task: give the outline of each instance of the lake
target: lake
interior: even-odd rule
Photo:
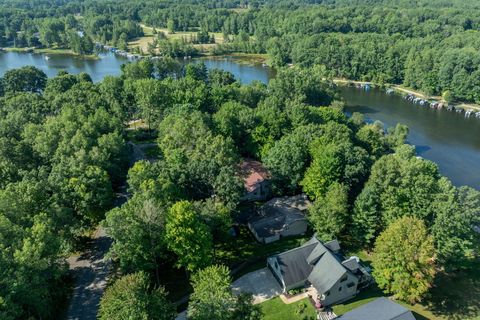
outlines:
[[[438,164],[442,173],[451,179],[455,185],[467,185],[480,189],[480,119],[473,118],[466,118],[461,114],[421,107],[405,100],[399,95],[387,95],[383,90],[375,89],[365,91],[356,88],[338,87],[347,104],[346,111],[350,113],[357,111],[365,115],[368,120],[379,120],[389,126],[393,126],[397,123],[402,123],[408,126],[410,130],[408,141],[415,146],[419,155]],[[73,73],[85,72],[89,73],[94,81],[99,81],[107,75],[119,75],[121,65],[129,61],[125,58],[117,57],[110,53],[100,54],[100,60],[86,60],[76,57],[61,55],[49,55],[48,61],[43,54],[4,52],[0,54],[0,76],[10,69],[28,65],[33,65],[41,69],[50,77],[54,76],[58,71],[63,70]],[[260,64],[244,64],[231,57],[223,59],[203,59],[194,61],[203,61],[208,68],[219,68],[232,72],[236,78],[247,84],[255,80],[266,82],[275,75],[275,71]]]
[[[126,58],[117,56],[112,53],[100,53],[98,60],[90,59],[83,59],[79,57],[67,55],[61,55],[12,52],[0,52],[0,77],[8,70],[28,65],[33,65],[42,70],[50,77],[55,76],[59,71],[64,70],[75,75],[81,72],[87,72],[91,77],[94,82],[101,81],[106,75],[121,75],[120,66],[130,61]],[[231,57],[227,57],[222,59],[193,59],[192,62],[204,62],[208,69],[218,68],[230,71],[238,79],[243,83],[248,84],[255,80],[266,82],[275,75],[275,70],[265,67],[260,64],[236,63],[242,61]]]

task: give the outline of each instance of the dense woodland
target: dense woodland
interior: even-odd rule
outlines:
[[[233,241],[228,231],[238,210],[243,189],[238,167],[243,156],[262,160],[272,173],[276,195],[305,193],[315,202],[308,215],[313,229],[322,240],[338,238],[350,245],[374,250],[375,280],[386,291],[409,303],[421,300],[428,291],[436,272],[472,267],[478,253],[478,234],[472,228],[480,222],[480,192],[468,187],[455,187],[439,173],[436,164],[415,156],[413,147],[404,144],[409,128],[399,125],[386,131],[381,123],[366,124],[359,113],[347,119],[324,67],[283,69],[267,86],[258,82],[241,86],[229,73],[219,70],[207,71],[203,64],[180,66],[174,59],[152,62],[145,60],[124,66],[122,76],[107,78],[94,85],[87,74],[74,75],[63,73],[48,80],[43,72],[33,67],[9,70],[2,79],[0,157],[0,315],[1,319],[51,318],[66,295],[66,257],[75,250],[89,231],[101,222],[114,241],[110,253],[123,277],[109,287],[101,305],[99,317],[107,320],[139,309],[145,314],[137,319],[172,319],[174,312],[162,283],[162,272],[168,265],[180,268],[191,278],[193,289],[188,311],[192,319],[259,319],[261,315],[257,307],[251,305],[248,296],[234,296],[229,289],[230,277],[214,249],[217,244]],[[157,162],[138,161],[128,171],[130,150],[126,140],[155,139],[159,150]],[[131,199],[114,209],[114,193],[126,180]],[[128,120],[142,118],[149,125],[141,131],[128,129]],[[404,242],[397,240],[398,235],[412,238]],[[413,264],[405,269],[405,260]],[[420,255],[413,249],[422,247]]]
[[[388,0],[356,1],[335,0],[287,1],[240,1],[236,0],[214,1],[196,1],[192,0],[176,1],[55,1],[52,7],[50,1],[2,1],[0,3],[0,46],[56,46],[72,48],[77,53],[92,53],[92,40],[126,49],[127,42],[144,34],[139,24],[176,31],[200,30],[203,34],[211,32],[223,32],[226,43],[216,47],[215,53],[237,52],[258,53],[268,53],[271,65],[280,66],[291,63],[307,67],[318,64],[326,66],[333,76],[382,83],[402,84],[430,95],[442,95],[450,101],[455,99],[480,103],[479,38],[480,21],[479,14],[480,6],[477,1],[416,1],[412,0],[398,1]],[[175,43],[161,42],[162,54],[175,57],[195,54],[191,47],[179,41]]]
[[[312,229],[321,240],[340,239],[346,246],[364,249],[373,254],[373,275],[381,290],[411,304],[426,298],[437,274],[478,267],[479,233],[473,229],[480,224],[480,191],[467,187],[456,187],[446,178],[441,176],[435,163],[416,157],[413,146],[405,144],[409,128],[401,125],[387,129],[380,122],[366,124],[361,114],[345,115],[331,78],[341,77],[405,84],[432,94],[448,92],[455,98],[479,102],[478,54],[480,21],[477,1],[333,1],[141,1],[53,1],[28,1],[0,0],[0,45],[31,46],[76,46],[78,52],[89,53],[95,40],[117,46],[142,34],[140,23],[177,30],[197,29],[234,36],[231,41],[217,47],[223,51],[268,52],[272,64],[279,67],[292,62],[293,68],[279,68],[276,78],[267,85],[257,82],[242,86],[230,73],[220,70],[207,70],[203,64],[180,65],[175,59],[143,60],[123,66],[121,77],[108,76],[101,82],[93,84],[88,74],[74,75],[62,72],[49,80],[43,72],[31,66],[8,71],[0,81],[0,319],[54,319],[69,293],[66,257],[82,248],[82,244],[94,228],[102,224],[114,241],[110,251],[119,278],[109,286],[100,306],[99,319],[173,319],[175,314],[171,293],[166,290],[162,271],[175,267],[187,276],[193,289],[188,308],[190,319],[261,319],[261,313],[248,296],[234,296],[229,285],[232,280],[228,267],[214,249],[223,244],[236,241],[228,232],[242,206],[243,183],[238,170],[242,158],[260,159],[271,172],[275,195],[294,195],[304,191],[314,203],[308,214]],[[154,142],[157,147],[156,160],[132,162],[132,142]],[[118,207],[115,196],[123,186],[128,186],[129,200]],[[129,121],[142,119],[143,129],[132,128]]]

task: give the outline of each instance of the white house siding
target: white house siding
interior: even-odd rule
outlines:
[[[347,272],[348,276],[346,281],[341,282],[339,281],[333,285],[328,296],[325,295],[325,299],[321,302],[326,306],[345,301],[349,299],[356,295],[357,291],[358,279],[354,276],[348,273]],[[354,286],[350,288],[347,287],[347,284],[354,282]]]
[[[268,244],[279,240],[281,235],[277,234],[269,237],[267,237],[263,238],[263,242],[266,244]]]

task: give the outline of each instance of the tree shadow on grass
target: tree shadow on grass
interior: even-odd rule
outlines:
[[[480,275],[477,267],[467,271],[458,271],[454,273],[441,273],[437,275],[434,285],[430,292],[430,297],[427,302],[429,308],[433,314],[443,316],[449,319],[456,320],[474,318],[480,316]]]
[[[430,319],[421,315],[414,311],[412,311],[413,314],[416,320],[430,320]]]

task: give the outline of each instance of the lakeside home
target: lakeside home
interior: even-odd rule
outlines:
[[[322,244],[314,235],[310,240],[303,245],[294,249],[267,258],[267,265],[282,288],[284,292],[294,289],[308,287],[312,287],[316,290],[318,298],[322,306],[328,306],[348,300],[352,298],[358,293],[360,289],[369,285],[372,279],[368,269],[360,264],[360,260],[356,257],[352,257],[345,259],[341,253],[341,249],[337,240],[333,240]]]

